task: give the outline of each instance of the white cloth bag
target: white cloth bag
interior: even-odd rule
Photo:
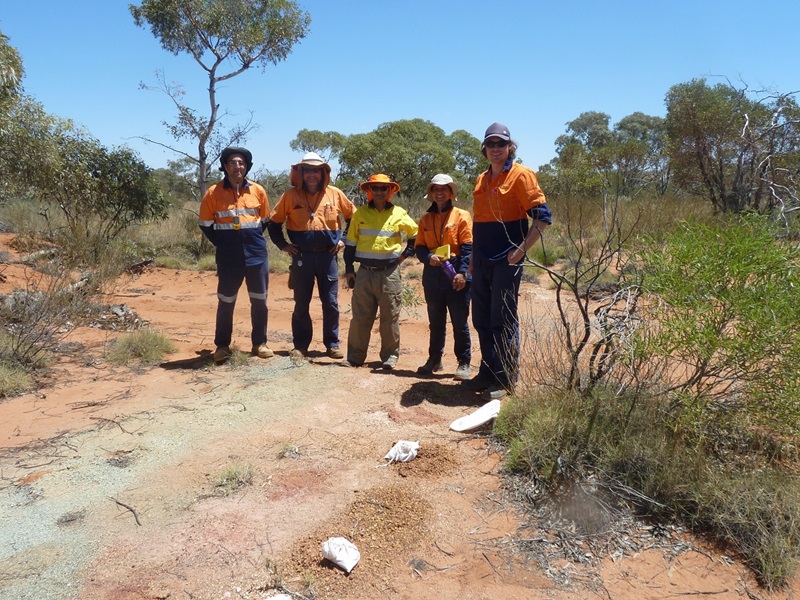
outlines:
[[[322,544],[322,552],[324,557],[338,566],[348,573],[356,566],[360,559],[360,553],[355,545],[344,537],[331,537]]]
[[[393,462],[408,462],[416,458],[420,445],[418,441],[412,441],[400,440],[395,444],[385,456],[384,458],[390,461],[389,464]]]

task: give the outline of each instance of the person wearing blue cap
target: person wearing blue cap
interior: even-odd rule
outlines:
[[[478,334],[482,359],[478,375],[462,382],[463,387],[483,393],[484,399],[491,400],[503,398],[514,389],[518,373],[520,340],[518,310],[518,298],[524,261],[528,251],[540,238],[546,227],[552,223],[552,216],[533,170],[515,161],[517,145],[506,126],[496,122],[487,128],[482,144],[482,152],[492,165],[478,177],[473,193],[473,246],[470,266],[472,277],[472,306],[473,324]]]

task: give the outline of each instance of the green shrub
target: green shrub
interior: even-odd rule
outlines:
[[[542,265],[556,286],[557,316],[552,327],[542,326],[540,317],[531,328],[521,319],[522,340],[528,359],[520,366],[519,397],[504,404],[493,431],[508,447],[507,470],[550,484],[553,490],[572,479],[588,478],[632,504],[648,517],[680,521],[698,532],[711,535],[741,553],[765,587],[784,585],[800,555],[800,481],[790,465],[796,464],[800,418],[800,316],[800,250],[795,243],[780,239],[767,218],[751,215],[728,222],[705,215],[691,226],[675,222],[676,208],[666,220],[642,202],[567,203],[559,209],[563,221],[544,232],[547,243],[564,245],[565,261],[553,268]],[[642,233],[648,233],[645,249],[635,255],[630,245]]]
[[[774,229],[766,218],[750,215],[725,225],[683,226],[660,243],[652,243],[643,254],[646,287],[660,300],[649,304],[648,320],[659,325],[640,343],[640,350],[655,359],[667,359],[672,366],[666,386],[675,391],[674,400],[681,409],[685,428],[702,433],[707,423],[720,419],[720,412],[741,419],[743,424],[757,424],[792,434],[800,428],[800,314],[797,292],[800,287],[800,250],[796,245],[776,241]]]
[[[8,397],[20,393],[31,390],[34,386],[34,381],[30,374],[22,367],[18,365],[0,360],[0,398]]]
[[[211,255],[204,255],[199,258],[196,266],[198,270],[203,271],[216,271],[217,267],[216,263],[216,259],[214,255],[210,254]]]
[[[671,405],[660,396],[643,394],[619,397],[613,389],[595,387],[594,397],[541,391],[506,401],[495,423],[494,434],[508,446],[506,469],[556,485],[565,478],[591,478],[636,507],[638,514],[662,520],[680,522],[698,533],[712,536],[741,554],[766,588],[781,587],[792,574],[800,552],[800,480],[780,465],[781,452],[769,444],[748,442],[741,433],[732,441],[733,433],[726,429],[708,429],[704,444],[697,444],[676,428]],[[794,455],[785,457],[795,462]]]
[[[401,297],[401,307],[413,313],[424,303],[423,299],[419,294],[416,287],[403,280],[402,284]]]
[[[270,241],[268,243],[269,261],[270,273],[279,274],[283,274],[288,273],[289,267],[292,263],[292,257],[287,253],[277,249],[277,247]]]
[[[112,343],[107,356],[110,363],[121,365],[127,365],[134,361],[149,365],[153,365],[162,362],[165,354],[175,353],[176,349],[173,343],[162,334],[151,329],[142,329],[123,335]]]
[[[219,494],[223,496],[229,495],[241,488],[252,484],[255,475],[255,471],[251,464],[234,464],[224,470],[215,477],[214,482],[214,486]]]

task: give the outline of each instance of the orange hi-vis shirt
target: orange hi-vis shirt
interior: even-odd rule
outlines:
[[[453,207],[441,213],[434,208],[423,215],[419,222],[419,231],[414,245],[418,248],[423,246],[428,248],[431,253],[437,248],[444,245],[450,245],[450,257],[460,256],[461,252],[461,245],[473,242],[472,227],[472,218],[466,210]]]
[[[246,180],[243,186],[237,191],[225,177],[222,182],[212,185],[207,191],[201,203],[199,213],[199,227],[216,248],[217,264],[255,266],[267,259],[266,241],[263,232],[268,221],[270,209],[267,193],[259,184]]]
[[[278,225],[285,223],[290,242],[298,245],[302,250],[309,251],[329,248],[336,244],[341,237],[342,224],[339,217],[340,213],[346,221],[351,219],[355,211],[355,207],[342,191],[334,186],[329,185],[315,194],[309,194],[302,189],[294,187],[287,190],[281,197],[270,216],[270,223]],[[270,225],[270,234],[274,241],[273,229]]]
[[[478,179],[473,194],[474,202],[473,207],[474,223],[498,222],[510,222],[528,218],[528,211],[537,206],[546,203],[545,195],[539,186],[537,177],[532,169],[518,163],[513,163],[510,169],[504,171],[493,180],[490,169],[481,174]]]
[[[529,218],[551,224],[552,216],[546,203],[546,199],[533,170],[509,159],[503,172],[493,179],[491,167],[479,176],[473,192],[473,233],[474,241],[472,255],[494,261],[503,260],[511,250],[522,245],[529,229]]]

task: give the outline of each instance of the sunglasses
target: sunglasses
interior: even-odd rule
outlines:
[[[373,185],[369,188],[373,191],[377,191],[381,192],[388,191],[389,187],[388,185]]]
[[[509,145],[509,141],[505,140],[500,140],[502,141],[488,141],[483,144],[487,148],[501,148],[505,147]]]

